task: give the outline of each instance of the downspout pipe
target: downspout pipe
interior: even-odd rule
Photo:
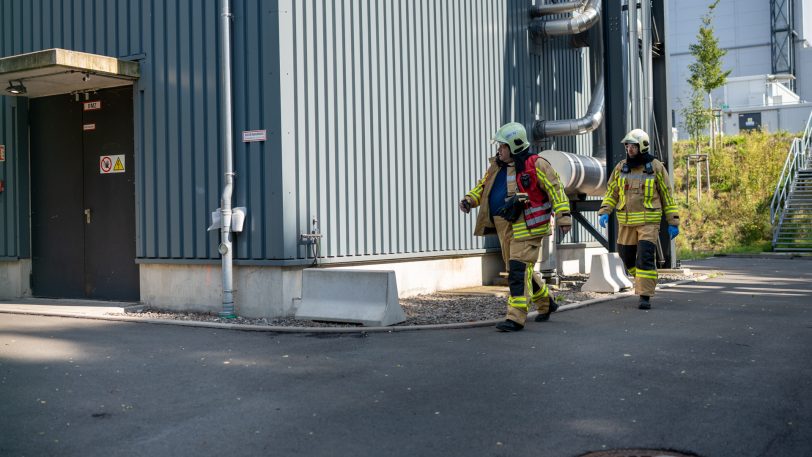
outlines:
[[[577,0],[573,1],[532,6],[530,10],[530,18],[536,18],[541,17],[545,15],[567,13],[577,10],[583,7],[585,0]]]
[[[232,88],[231,26],[232,17],[230,0],[220,0],[221,18],[221,32],[220,43],[222,60],[221,71],[221,91],[222,145],[223,156],[224,184],[221,199],[221,242],[218,249],[222,259],[222,287],[223,297],[222,310],[219,314],[221,318],[236,318],[233,294],[233,248],[231,239],[232,211],[232,198],[234,183],[233,150],[233,121]]]
[[[642,26],[641,31],[641,56],[642,74],[643,80],[641,84],[641,88],[643,92],[642,101],[642,123],[640,124],[645,131],[654,133],[653,124],[653,84],[652,69],[653,65],[652,58],[652,21],[651,6],[649,1],[642,1],[640,12]],[[656,135],[651,136],[656,139]],[[657,152],[660,152],[658,147]]]
[[[558,120],[536,121],[533,126],[533,138],[534,142],[539,142],[546,137],[555,136],[566,136],[583,134],[592,132],[602,123],[604,115],[604,104],[605,100],[604,85],[604,79],[601,77],[592,91],[592,97],[585,116],[575,119]]]
[[[560,19],[550,20],[537,19],[532,21],[529,29],[531,33],[538,34],[545,36],[551,36],[574,35],[585,31],[592,27],[600,20],[601,12],[601,0],[588,0],[584,6],[583,10],[575,13],[573,17]]]

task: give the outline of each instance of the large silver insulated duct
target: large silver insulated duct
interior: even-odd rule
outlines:
[[[583,7],[585,0],[578,0],[574,1],[564,2],[559,3],[531,6],[530,13],[531,18],[537,18],[545,15],[567,13],[577,10]]]
[[[536,121],[533,126],[533,138],[535,142],[539,142],[544,138],[552,136],[565,136],[583,134],[594,131],[602,122],[604,115],[605,96],[604,89],[604,80],[602,76],[592,91],[592,99],[588,107],[587,112],[583,117],[575,119]]]
[[[567,194],[571,195],[582,194],[593,196],[603,196],[606,191],[606,167],[605,160],[589,156],[584,156],[556,150],[544,150],[538,154],[549,161],[558,174]]]
[[[601,0],[588,0],[582,11],[575,11],[574,15],[570,18],[556,19],[552,20],[536,19],[532,21],[529,27],[530,32],[547,36],[574,35],[589,29],[599,21],[601,10]],[[533,14],[531,9],[531,15]]]

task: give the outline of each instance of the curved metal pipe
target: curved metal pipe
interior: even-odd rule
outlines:
[[[604,80],[602,76],[592,91],[592,99],[588,107],[587,112],[583,117],[577,119],[573,119],[542,121],[536,121],[533,126],[533,136],[534,142],[540,142],[543,138],[553,136],[563,136],[584,134],[594,131],[601,123],[604,116],[604,103],[605,99],[604,88]]]
[[[584,7],[583,11],[577,12],[573,17],[569,18],[550,20],[545,21],[540,19],[533,20],[529,28],[530,32],[547,36],[571,35],[580,33],[592,27],[599,21],[601,13],[601,0],[588,0]]]
[[[564,2],[560,3],[531,6],[530,13],[530,18],[537,18],[546,15],[553,14],[568,13],[580,9],[584,4],[585,0],[576,0],[574,1]]]

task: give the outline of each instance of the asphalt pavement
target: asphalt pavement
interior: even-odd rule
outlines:
[[[627,448],[670,449],[700,456],[812,456],[812,259],[757,257],[749,258],[716,258],[682,265],[712,275],[706,280],[658,291],[651,311],[637,310],[634,296],[553,314],[550,323],[530,323],[522,333],[500,333],[489,327],[385,333],[348,334],[252,332],[20,314],[0,314],[0,456],[398,456],[578,456],[591,451]]]

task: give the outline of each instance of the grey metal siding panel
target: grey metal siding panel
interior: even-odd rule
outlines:
[[[527,35],[527,3],[514,1],[426,2],[292,2],[290,15],[280,16],[280,21],[289,21],[288,34],[280,33],[279,42],[292,42],[291,65],[297,77],[282,82],[281,93],[288,94],[295,115],[282,118],[282,128],[299,132],[296,147],[295,199],[284,204],[295,204],[295,235],[309,230],[312,216],[319,218],[324,235],[322,256],[349,258],[360,256],[482,249],[486,241],[471,237],[475,218],[458,213],[455,202],[478,180],[494,148],[487,141],[498,125],[515,119],[529,125],[537,116],[548,120],[582,116],[591,98],[589,49],[573,49],[565,37],[547,41],[541,55],[530,54]],[[591,136],[556,139],[556,148],[591,155]],[[299,246],[298,258],[308,257],[307,247]]]
[[[14,177],[14,172],[17,161],[16,157],[17,153],[15,141],[16,137],[15,133],[14,122],[16,107],[13,100],[4,97],[0,105],[0,125],[4,133],[0,136],[0,144],[5,145],[7,157],[5,162],[0,162],[0,178],[6,185],[5,191],[0,194],[0,257],[16,257],[20,254],[17,243],[16,228],[17,224],[21,217],[16,204],[17,189],[19,184]]]
[[[0,180],[4,182],[5,190],[0,195],[0,258],[26,258],[30,256],[29,203],[28,142],[27,129],[26,131],[28,102],[26,98],[14,99],[4,97],[0,102],[0,143],[6,147],[6,160],[0,163]]]
[[[8,158],[5,162],[0,162],[0,178],[8,188],[0,196],[0,257],[17,257],[17,251],[16,246],[17,238],[13,235],[12,230],[19,218],[10,195],[18,184],[13,180],[9,180],[11,166],[11,162]],[[8,156],[12,155],[11,144],[11,133],[13,130],[11,123],[12,111],[8,98],[4,97],[0,101],[0,129],[2,129],[2,135],[0,135],[0,144],[6,145]]]

